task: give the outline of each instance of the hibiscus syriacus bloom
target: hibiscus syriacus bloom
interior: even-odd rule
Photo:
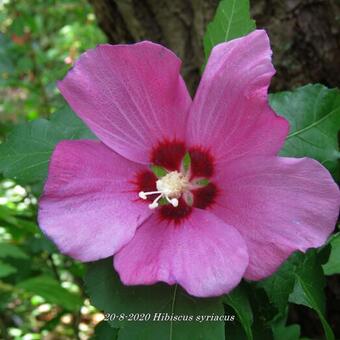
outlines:
[[[288,122],[274,113],[268,105],[267,90],[274,72],[269,41],[265,31],[257,30],[247,36],[216,46],[211,54],[195,97],[192,102],[180,73],[180,60],[169,50],[157,44],[144,42],[128,45],[101,45],[83,54],[74,67],[57,86],[71,107],[100,140],[64,141],[58,144],[51,158],[48,177],[39,208],[39,222],[42,229],[56,244],[63,253],[82,261],[93,261],[114,255],[113,265],[125,285],[148,285],[161,281],[171,284],[179,284],[194,296],[215,296],[228,292],[239,283],[242,278],[258,280],[271,275],[292,252],[321,246],[333,230],[338,215],[339,191],[327,170],[314,160],[276,157],[289,131]],[[151,164],[165,169],[163,176],[157,177],[151,170]],[[189,168],[183,163],[190,156]]]

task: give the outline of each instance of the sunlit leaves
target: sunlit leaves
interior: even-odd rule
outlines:
[[[90,134],[80,132],[82,124],[67,108],[52,115],[51,120],[39,119],[34,122],[23,122],[41,117],[47,117],[49,112],[54,112],[61,104],[62,100],[56,88],[56,81],[64,76],[80,53],[107,40],[96,23],[92,8],[86,0],[76,0],[59,1],[57,5],[51,0],[35,0],[33,1],[0,1],[0,185],[0,338],[38,339],[52,336],[62,339],[66,337],[71,339],[88,338],[92,332],[93,313],[94,307],[88,308],[84,315],[79,313],[84,298],[76,295],[76,302],[73,294],[61,287],[81,287],[82,268],[80,264],[56,254],[58,250],[40,233],[36,219],[36,202],[46,176],[49,158],[57,142],[62,139],[83,138],[92,138]],[[16,194],[17,183],[24,184],[23,194]],[[78,329],[77,324],[84,322],[89,325],[88,330]],[[55,272],[60,272],[61,282],[52,279]],[[72,322],[66,323],[61,319],[65,314]],[[13,181],[3,180],[5,176],[12,179],[17,178]],[[25,287],[17,288],[18,283],[24,283]],[[10,189],[8,182],[14,183]],[[35,281],[26,281],[33,277]]]
[[[208,26],[204,38],[204,49],[206,58],[207,60],[213,47],[218,44],[224,42],[246,35],[255,29],[255,21],[251,19],[249,8],[249,0],[224,0],[220,2],[213,21]]]
[[[61,306],[68,310],[75,310],[79,309],[82,304],[82,299],[77,295],[70,292],[61,286],[59,282],[55,280],[51,277],[45,276],[40,276],[31,278],[21,282],[16,286],[30,293],[38,295],[42,297],[47,301]]]
[[[90,4],[85,0],[58,1],[58,6],[53,6],[54,2],[47,0],[35,0],[31,1],[0,1],[0,31],[4,34],[0,38],[0,86],[7,87],[2,93],[3,97],[0,103],[1,115],[4,115],[5,121],[15,121],[27,118],[31,119],[36,118],[40,115],[46,116],[57,107],[58,95],[55,86],[55,81],[62,78],[76,58],[86,49],[95,47],[99,43],[106,43],[106,38],[96,23]]]

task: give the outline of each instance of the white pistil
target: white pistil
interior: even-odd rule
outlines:
[[[158,190],[154,191],[146,192],[142,191],[138,194],[140,198],[146,200],[148,195],[152,195],[159,194],[150,205],[149,203],[149,209],[156,209],[159,205],[159,200],[164,197],[173,207],[178,207],[179,203],[178,199],[181,195],[186,189],[188,185],[188,181],[187,177],[176,171],[174,171],[169,173],[160,179],[156,181],[156,186]]]

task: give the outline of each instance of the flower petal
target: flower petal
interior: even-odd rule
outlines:
[[[192,145],[202,145],[213,152],[217,160],[238,158],[249,154],[254,155],[275,155],[281,147],[288,132],[288,122],[283,118],[276,115],[269,106],[267,100],[267,92],[270,81],[275,71],[271,62],[271,51],[268,36],[264,30],[256,30],[247,36],[217,45],[213,50],[209,59],[190,111],[188,123],[188,139]]]
[[[309,248],[321,246],[333,230],[338,216],[340,199],[339,189],[326,169],[316,161],[306,158],[299,159],[272,157],[255,157],[247,159],[241,159],[227,164],[220,163],[215,180],[219,185],[220,192],[212,211],[227,223],[235,226],[245,239],[249,250],[249,264],[245,278],[258,280],[272,274],[291,253],[297,250],[305,251]]]
[[[101,142],[93,141],[63,141],[57,145],[52,157],[49,169],[49,174],[39,206],[39,213],[38,218],[41,229],[53,240],[62,252],[76,259],[83,261],[92,261],[112,255],[133,237],[136,229],[150,214],[150,209],[144,204],[136,201],[137,195],[132,189],[132,185],[129,181],[133,178],[134,174],[145,167],[129,161],[112,151]]]
[[[62,81],[58,83],[59,89],[72,108],[87,124],[102,142],[123,156],[136,162],[147,163],[150,159],[151,148],[164,139],[183,139],[185,132],[185,123],[191,100],[180,72],[181,61],[171,51],[160,45],[149,42],[142,42],[129,45],[100,45],[96,48],[88,51],[82,55],[73,68]]]
[[[233,289],[240,281],[248,263],[248,256],[245,243],[239,233],[232,227],[226,224],[215,216],[206,211],[194,209],[189,217],[178,225],[160,219],[158,214],[153,215],[138,229],[134,238],[114,256],[114,266],[119,273],[122,281],[125,285],[152,284],[161,281],[171,284],[178,283],[192,295],[201,297],[221,295]]]

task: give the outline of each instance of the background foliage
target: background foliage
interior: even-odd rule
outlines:
[[[89,268],[60,254],[51,242],[44,237],[36,225],[37,202],[46,176],[50,154],[59,140],[93,138],[92,134],[65,104],[55,88],[55,81],[63,76],[81,52],[106,40],[97,26],[90,6],[84,1],[6,1],[0,2],[0,233],[0,334],[3,339],[87,339],[92,335],[98,339],[247,339],[293,340],[308,337],[334,339],[340,337],[336,318],[340,312],[329,309],[331,300],[336,298],[325,285],[336,285],[338,294],[340,289],[337,279],[340,272],[340,234],[336,232],[322,249],[311,250],[306,254],[296,253],[271,277],[260,282],[243,282],[231,294],[215,299],[199,299],[188,296],[180,287],[161,286],[128,288],[121,285],[109,259],[90,264]],[[270,103],[277,113],[290,120],[291,130],[281,154],[287,156],[315,158],[328,168],[335,178],[339,180],[339,145],[337,136],[340,124],[340,91],[317,84],[311,84],[287,92],[273,93],[270,98]],[[204,39],[206,59],[215,44],[245,35],[256,27],[249,14],[249,3],[245,0],[222,0],[213,21],[208,25]],[[119,320],[103,321],[101,311],[120,314],[159,312],[178,315],[184,314],[197,316],[226,314],[235,315],[235,321],[184,322],[172,321],[147,322]],[[304,319],[312,321],[309,329],[304,327]]]
[[[69,1],[35,0],[33,1],[0,1],[0,142],[6,140],[0,147],[0,329],[1,339],[66,339],[88,338],[101,316],[90,303],[83,289],[82,277],[84,273],[83,265],[59,254],[53,244],[44,237],[38,228],[36,222],[37,199],[41,191],[46,174],[49,156],[57,142],[63,139],[89,137],[89,133],[82,131],[83,124],[73,116],[68,115],[67,109],[56,115],[52,114],[65,104],[63,100],[56,89],[55,81],[63,77],[66,72],[80,53],[106,40],[104,36],[95,23],[95,17],[89,4],[85,0]]]

